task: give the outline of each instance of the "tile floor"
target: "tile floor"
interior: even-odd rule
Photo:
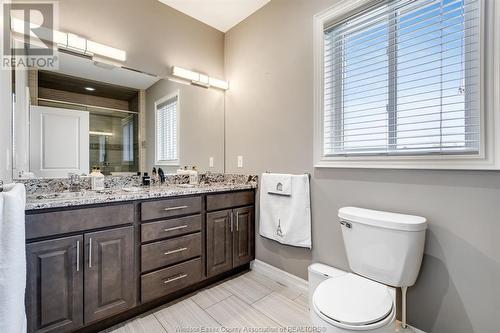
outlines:
[[[219,284],[197,292],[187,297],[124,323],[105,331],[111,333],[198,333],[281,332],[283,327],[296,326],[311,326],[307,305],[307,292],[289,288],[258,273],[251,271],[225,281]]]

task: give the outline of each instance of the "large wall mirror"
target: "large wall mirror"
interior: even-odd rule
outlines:
[[[164,78],[106,62],[96,61],[90,57],[59,51],[59,68],[50,70],[34,67],[29,70],[16,70],[14,74],[13,139],[13,177],[47,177],[51,178],[67,177],[68,173],[87,174],[96,166],[106,175],[127,175],[150,171],[154,166],[163,168],[166,173],[174,173],[180,168],[196,166],[199,171],[224,172],[224,94],[222,90],[204,88],[190,85],[172,78]]]

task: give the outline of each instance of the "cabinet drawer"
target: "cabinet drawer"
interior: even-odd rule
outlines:
[[[242,191],[240,192],[235,192],[219,194],[207,195],[207,210],[210,211],[219,210],[234,207],[242,206],[253,205],[255,200],[255,196],[254,191]]]
[[[121,205],[115,205],[51,212],[30,214],[26,215],[26,238],[29,239],[44,237],[55,235],[89,230],[99,228],[133,223],[134,219],[134,204],[123,204]]]
[[[152,241],[158,239],[182,235],[189,233],[195,232],[201,230],[201,222],[202,220],[201,215],[194,215],[196,216],[191,216],[156,222],[146,223],[141,224],[141,241],[144,242]]]
[[[149,271],[164,266],[173,264],[192,258],[196,257],[201,255],[201,233],[196,233],[196,234],[184,236],[168,240],[152,243],[153,244],[142,245],[141,250],[141,265],[142,272]]]
[[[141,288],[142,292],[141,297],[142,302],[146,302],[174,292],[193,284],[201,280],[201,276],[202,268],[201,259],[197,258],[184,263],[160,270],[152,273],[146,274],[141,277]]]
[[[188,197],[184,198],[170,199],[154,201],[143,202],[141,205],[141,216],[142,220],[149,220],[190,214],[199,213],[201,210],[201,197]]]

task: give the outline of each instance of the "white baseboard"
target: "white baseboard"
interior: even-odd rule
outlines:
[[[296,288],[307,294],[308,289],[308,282],[305,280],[271,265],[259,260],[255,260],[250,263],[250,268],[255,271],[265,276],[286,286]]]

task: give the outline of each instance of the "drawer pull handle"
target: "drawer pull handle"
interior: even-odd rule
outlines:
[[[190,207],[186,205],[182,206],[180,206],[170,207],[164,208],[164,211],[171,211],[184,209]]]
[[[185,251],[186,250],[188,249],[185,247],[182,248],[180,248],[178,249],[165,252],[164,255],[169,255]]]
[[[181,226],[173,227],[165,229],[163,230],[166,232],[167,232],[183,229],[188,227],[187,225],[183,225]]]
[[[188,276],[187,274],[184,274],[180,275],[174,278],[170,278],[164,281],[164,284],[167,284],[184,278]]]

